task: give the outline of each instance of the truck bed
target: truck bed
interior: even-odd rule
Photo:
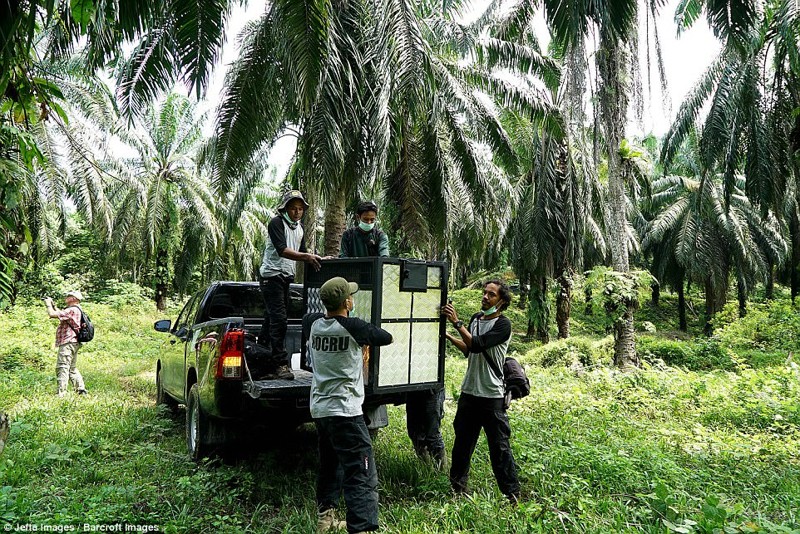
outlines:
[[[270,380],[257,380],[244,383],[244,390],[252,399],[271,398],[301,398],[308,399],[310,395],[310,390],[312,378],[312,373],[305,370],[297,369],[292,369],[295,376],[295,380],[282,380],[278,379]]]

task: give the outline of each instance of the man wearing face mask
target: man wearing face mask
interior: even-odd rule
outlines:
[[[441,434],[440,427],[444,412],[444,391],[441,387],[426,391],[422,391],[409,394],[406,404],[407,422],[407,432],[417,455],[424,460],[430,459],[438,469],[445,469],[447,460],[444,442]],[[343,233],[340,250],[340,258],[355,258],[375,256],[389,257],[388,236],[376,227],[378,207],[371,199],[359,204],[356,211],[357,217],[357,225]],[[386,407],[382,405],[365,411],[372,430],[388,424],[388,417]]]
[[[389,257],[389,251],[388,236],[376,226],[378,207],[373,201],[367,200],[359,204],[356,211],[357,217],[357,225],[345,231],[342,236],[339,256],[343,258],[354,258],[374,256]]]
[[[321,257],[306,251],[303,227],[300,222],[308,205],[300,191],[292,190],[284,194],[278,208],[278,215],[268,223],[268,237],[259,274],[260,287],[265,303],[265,317],[257,342],[271,351],[269,364],[271,371],[266,378],[293,380],[295,375],[291,372],[290,358],[285,347],[285,337],[287,330],[287,313],[290,285],[294,280],[296,261],[302,261],[311,265],[315,270],[319,270]]]
[[[318,509],[318,533],[345,528],[352,533],[378,530],[378,512],[377,473],[371,441],[362,413],[364,397],[364,364],[361,347],[366,345],[381,346],[390,344],[393,340],[390,333],[358,318],[348,316],[353,307],[353,294],[359,290],[358,285],[341,277],[334,277],[324,283],[318,292],[327,314],[307,314],[303,320],[303,328],[308,340],[307,351],[313,371],[310,399],[310,412],[318,431],[319,461],[316,494]],[[334,510],[343,493],[347,509],[346,522],[337,519]]]
[[[502,371],[511,335],[511,322],[502,313],[511,303],[511,294],[507,285],[499,280],[489,280],[484,285],[481,311],[473,315],[468,324],[460,321],[452,304],[444,305],[441,313],[451,321],[458,332],[458,337],[447,333],[446,337],[468,358],[468,367],[463,381],[454,424],[455,436],[450,473],[450,479],[453,490],[458,493],[468,493],[468,480],[471,458],[482,428],[486,433],[492,469],[501,491],[514,506],[519,501],[520,489],[516,466],[510,445],[511,430],[504,404],[505,389]]]

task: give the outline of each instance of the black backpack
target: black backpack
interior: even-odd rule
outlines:
[[[93,340],[95,331],[93,324],[87,314],[79,307],[78,308],[81,313],[80,329],[74,329],[77,335],[77,341],[83,343]]]
[[[507,409],[510,405],[511,400],[520,399],[530,394],[530,383],[524,369],[518,361],[511,357],[506,357],[504,362],[502,374],[486,351],[482,351],[482,353],[493,372],[498,376],[502,377],[505,389],[504,407]]]
[[[511,394],[511,399],[518,399],[529,395],[530,391],[530,383],[524,369],[518,361],[511,357],[506,357],[503,368],[505,382],[506,392]]]

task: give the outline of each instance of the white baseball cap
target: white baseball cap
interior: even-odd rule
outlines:
[[[74,291],[69,291],[64,295],[67,296],[71,296],[75,298],[80,301],[82,301],[83,297],[82,293],[78,290],[72,290]]]

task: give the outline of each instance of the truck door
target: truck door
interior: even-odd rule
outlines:
[[[174,398],[185,401],[185,362],[187,346],[190,340],[191,330],[197,310],[198,305],[203,293],[198,293],[191,298],[183,308],[171,329],[169,339],[162,354],[162,376],[164,389]]]

